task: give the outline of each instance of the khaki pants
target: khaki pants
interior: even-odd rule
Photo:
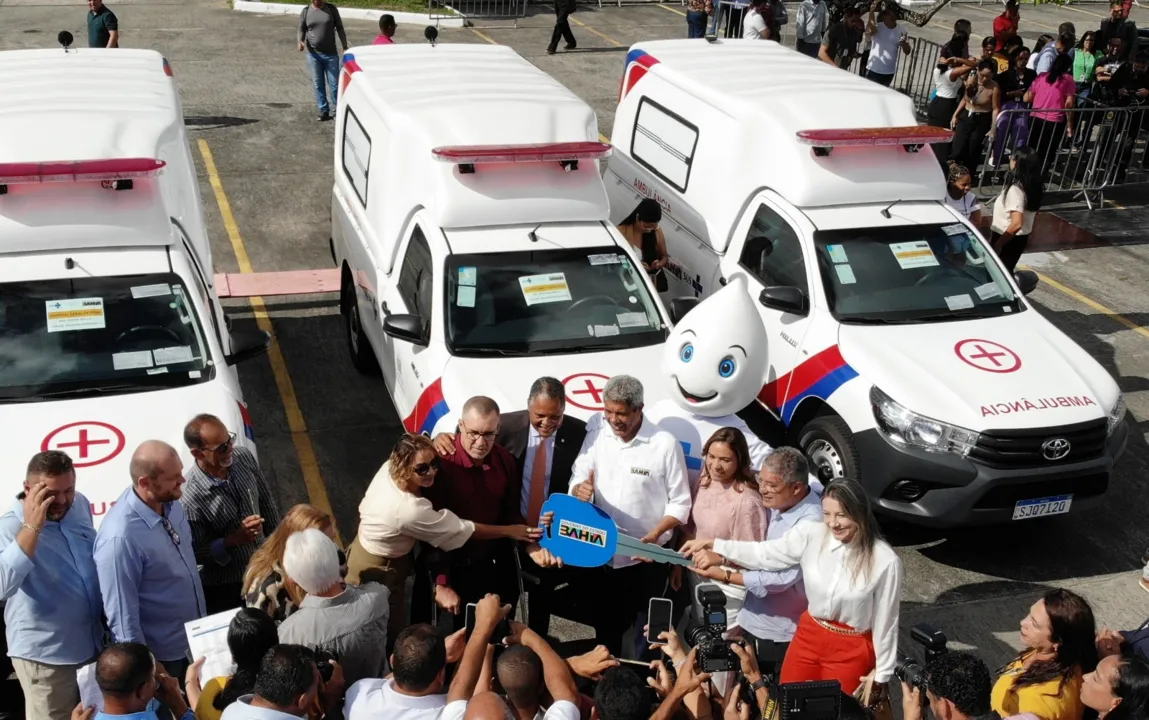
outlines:
[[[86,663],[75,665],[50,665],[18,658],[12,658],[13,665],[25,697],[26,712],[26,720],[70,720],[72,710],[80,703],[80,695],[76,676],[77,670]]]
[[[406,582],[413,569],[413,559],[411,553],[399,558],[386,558],[375,555],[365,550],[356,536],[348,549],[348,574],[345,580],[350,584],[361,584],[375,582],[383,585],[389,589],[388,653],[398,634],[407,624]]]

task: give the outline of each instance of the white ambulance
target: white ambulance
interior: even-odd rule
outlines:
[[[181,437],[185,423],[199,412],[216,414],[238,435],[237,442],[254,450],[252,430],[234,364],[265,352],[271,340],[259,331],[231,333],[213,284],[211,252],[178,92],[167,60],[153,50],[15,50],[0,53],[0,90],[5,107],[0,120],[0,196],[0,414],[4,435],[0,456],[4,511],[21,488],[28,460],[38,451],[56,449],[69,453],[77,469],[77,490],[89,499],[97,525],[130,482],[129,458],[140,442],[161,439],[181,450],[186,467],[191,461]]]
[[[663,383],[657,372],[668,323],[657,295],[634,252],[609,222],[609,207],[598,161],[608,155],[611,147],[599,141],[597,119],[589,105],[505,46],[468,45],[356,47],[345,55],[337,117],[332,200],[332,253],[342,272],[342,303],[352,360],[361,373],[381,372],[406,430],[431,434],[452,429],[466,398],[481,394],[493,397],[504,411],[524,408],[531,383],[544,374],[563,380],[568,394],[568,412],[585,418],[602,409],[602,387],[612,375],[628,373],[646,381],[648,403],[659,399]]]
[[[936,129],[918,126],[908,97],[772,43],[680,41],[638,43],[628,53],[613,133],[615,148],[605,178],[616,220],[644,196],[659,200],[674,277],[670,293],[707,297],[734,275],[744,275],[771,341],[768,378],[758,399],[783,422],[825,477],[860,477],[882,513],[937,526],[1014,520],[1063,513],[1105,493],[1115,462],[1126,446],[1125,404],[1113,378],[1090,356],[1043,317],[1023,296],[1037,284],[1033,272],[1010,277],[975,229],[944,203],[945,181],[928,143],[945,139]]]

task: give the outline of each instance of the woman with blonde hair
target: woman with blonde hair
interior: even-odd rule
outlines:
[[[780,671],[781,683],[838,680],[843,691],[851,694],[864,676],[872,675],[876,687],[870,703],[881,701],[896,664],[902,563],[889,544],[882,540],[867,492],[857,481],[843,478],[830,482],[822,497],[823,522],[801,521],[779,539],[756,543],[699,538],[686,543],[682,550],[701,570],[734,562],[751,569],[780,570],[799,564],[809,606],[801,617]]]
[[[313,528],[321,530],[335,541],[335,525],[332,517],[316,507],[306,504],[300,504],[291,508],[283,518],[280,524],[250,560],[244,577],[245,605],[265,612],[278,624],[292,614],[298,607],[306,593],[288,577],[282,566],[287,540],[294,533]],[[340,554],[341,564],[345,566],[346,562],[341,550]]]
[[[541,530],[524,525],[494,526],[462,519],[449,510],[435,510],[429,500],[423,497],[423,489],[433,486],[440,464],[440,458],[429,438],[416,434],[404,434],[397,442],[390,456],[373,479],[360,506],[360,522],[358,534],[350,546],[348,582],[354,584],[378,582],[390,590],[389,642],[406,626],[406,581],[413,569],[413,552],[416,542],[422,541],[446,551],[455,550],[471,539],[484,540],[507,538],[528,542],[541,538]]]

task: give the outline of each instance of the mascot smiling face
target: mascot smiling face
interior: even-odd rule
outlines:
[[[661,367],[668,380],[670,397],[687,412],[700,416],[717,417],[734,414],[749,405],[757,396],[763,385],[768,367],[767,334],[742,277],[735,277],[723,288],[688,312],[681,322],[675,326],[666,343]]]

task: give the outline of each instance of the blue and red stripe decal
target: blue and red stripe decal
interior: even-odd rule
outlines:
[[[787,373],[764,386],[759,394],[758,399],[769,407],[777,411],[784,423],[788,425],[799,403],[809,397],[816,397],[825,401],[843,385],[859,375],[843,358],[837,345],[833,345],[811,357]]]
[[[255,437],[253,426],[248,408],[243,402],[237,401],[243,424],[243,432],[245,437],[249,440],[254,441]]]
[[[342,95],[349,83],[353,74],[361,71],[361,67],[358,64],[354,55],[346,52],[343,56],[343,66],[340,75],[340,79],[339,94]]]
[[[639,80],[653,67],[659,63],[657,59],[643,50],[637,49],[631,49],[626,56],[623,76],[620,87],[620,101],[625,97]]]
[[[403,423],[407,432],[429,435],[439,420],[449,412],[449,407],[444,397],[441,386],[442,379],[440,377],[424,389],[416,403],[415,407]]]

